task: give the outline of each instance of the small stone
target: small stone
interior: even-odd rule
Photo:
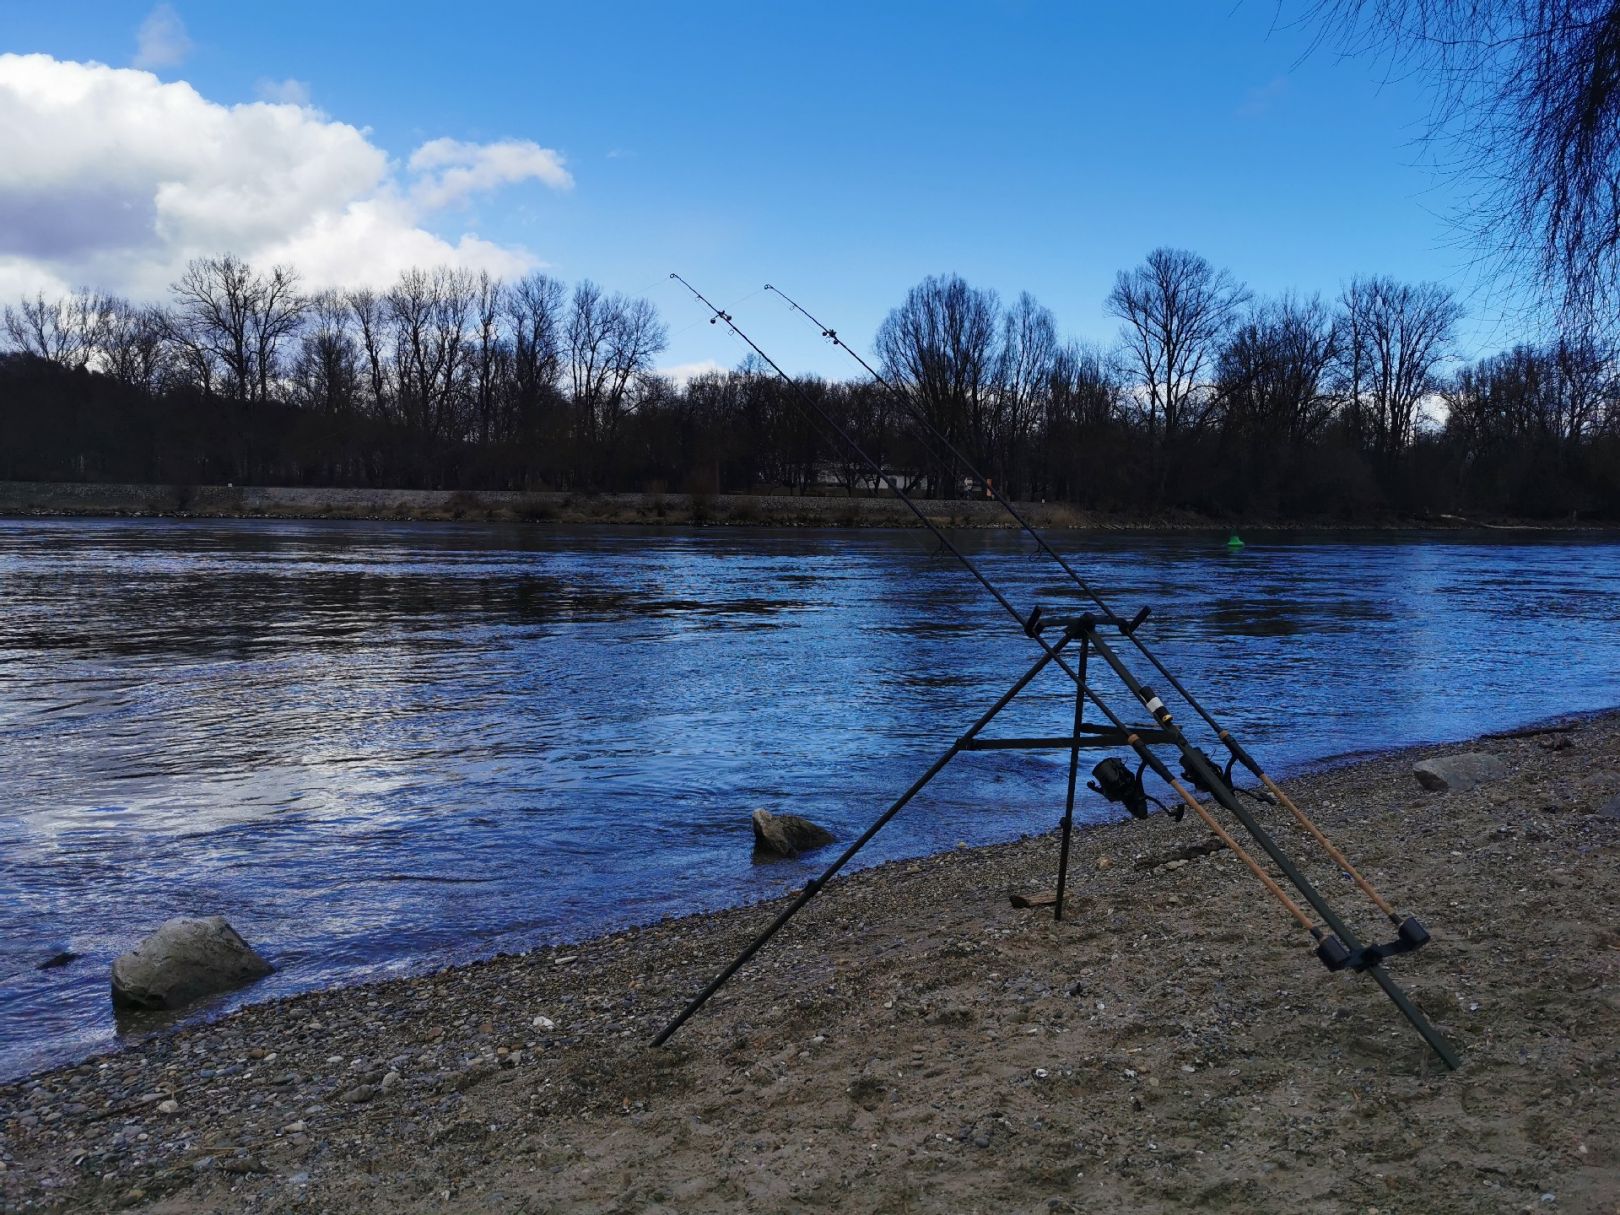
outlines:
[[[764,809],[758,809],[751,814],[755,854],[782,857],[792,857],[803,851],[812,850],[835,842],[835,836],[818,825],[798,815],[774,815]]]
[[[1096,869],[1101,870],[1105,870],[1113,867],[1114,862],[1108,855],[1103,855],[1098,858],[1095,865]]]
[[[548,1017],[542,1015],[538,1015],[533,1018],[533,1026],[542,1030],[548,1031],[556,1029],[556,1023]]]
[[[375,1098],[380,1090],[377,1086],[369,1084],[361,1084],[340,1093],[337,1099],[352,1104],[360,1104],[368,1102]]]
[[[387,1091],[398,1085],[401,1081],[400,1073],[396,1071],[389,1071],[383,1077],[380,1084],[381,1091]]]
[[[175,1100],[171,1098],[157,1104],[156,1108],[158,1112],[167,1115],[176,1115],[179,1111],[179,1103]]]
[[[298,1134],[303,1133],[306,1129],[306,1124],[304,1120],[300,1119],[287,1124],[283,1129],[285,1133],[292,1134]]]
[[[115,1007],[133,1009],[177,1009],[201,997],[236,987],[272,973],[272,967],[220,916],[195,919],[179,917],[167,921],[133,949],[117,958],[112,967],[112,998]]]
[[[1510,775],[1507,766],[1498,756],[1483,752],[1469,752],[1423,760],[1414,765],[1413,774],[1425,789],[1438,792],[1466,792],[1482,784],[1502,779]]]

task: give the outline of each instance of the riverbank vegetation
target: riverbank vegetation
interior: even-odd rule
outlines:
[[[1555,335],[1467,364],[1453,359],[1460,308],[1445,288],[1379,276],[1351,278],[1336,299],[1258,296],[1193,252],[1160,248],[1117,279],[1106,305],[1121,327],[1108,349],[1061,338],[1056,317],[1026,292],[1009,302],[956,276],[928,277],[889,313],[872,343],[882,370],[904,399],[867,380],[798,379],[792,390],[757,362],[679,382],[656,371],[667,330],[650,302],[536,274],[510,284],[445,268],[406,272],[389,291],[306,292],[292,267],[255,268],[232,256],[194,260],[161,305],[139,305],[86,290],[61,298],[32,297],[5,308],[0,372],[0,480],[645,492],[870,494],[876,490],[861,461],[795,403],[796,392],[813,398],[911,490],[936,499],[985,494],[927,447],[915,414],[961,449],[1008,495],[1127,515],[1177,511],[1256,519],[1372,520],[1392,513],[1620,519],[1620,385],[1615,350],[1596,339]]]

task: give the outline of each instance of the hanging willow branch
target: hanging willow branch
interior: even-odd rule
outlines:
[[[1318,0],[1312,10],[1326,38],[1336,38],[1348,54],[1380,54],[1394,64],[1415,69],[1432,83],[1436,97],[1431,136],[1458,150],[1458,175],[1476,187],[1467,223],[1509,270],[1528,271],[1564,324],[1615,326],[1620,320],[1620,0]]]

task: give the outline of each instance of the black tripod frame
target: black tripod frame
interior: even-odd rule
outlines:
[[[1452,1047],[1381,965],[1385,958],[1417,949],[1429,939],[1425,929],[1411,916],[1402,921],[1396,941],[1364,946],[1315,886],[1239,798],[1229,781],[1200,750],[1190,745],[1157,696],[1139,682],[1099,632],[1108,625],[1127,635],[1147,617],[1145,611],[1130,621],[1088,613],[1068,620],[1043,620],[1038,608],[1025,624],[1044,651],[1030,668],[817,877],[810,879],[796,897],[652,1041],[661,1046],[724,985],[955,758],[965,752],[1001,750],[1068,750],[1069,759],[1054,916],[1062,920],[1081,749],[1129,747],[1142,763],[1132,783],[1139,792],[1143,772],[1150,769],[1173,788],[1184,804],[1178,810],[1192,809],[1311,934],[1318,957],[1329,970],[1367,971],[1449,1069],[1461,1065]],[[981,733],[1044,669],[1055,663],[1073,677],[1076,689],[1072,731],[1065,737],[985,738]],[[1231,813],[1328,927],[1319,927],[1181,781],[1209,794],[1218,805]],[[1094,652],[1156,720],[1152,726],[1125,724],[1086,680]],[[1183,770],[1179,780],[1152,749],[1172,745],[1182,754]],[[1126,804],[1134,815],[1146,817],[1145,796],[1139,801],[1123,791],[1091,786]],[[1084,709],[1088,698],[1103,712],[1108,724],[1086,723]],[[1074,668],[1064,661],[1062,653],[1078,640],[1080,653]],[[1042,634],[1058,629],[1058,640],[1049,642]]]
[[[1400,915],[1209,710],[1201,704],[1136,632],[1150,614],[1146,607],[1128,620],[1111,613],[1095,590],[931,422],[902,389],[885,378],[797,303],[782,297],[871,374],[912,417],[927,449],[946,452],[975,477],[1097,610],[1070,619],[1047,619],[1038,605],[1025,617],[818,400],[809,396],[732,319],[677,274],[671,274],[711,313],[710,324],[721,324],[753,350],[787,387],[790,399],[865,462],[897,498],[1044,652],[1032,668],[816,879],[812,879],[790,905],[658,1035],[653,1044],[662,1044],[957,755],[970,750],[1067,748],[1070,755],[1055,916],[1062,918],[1079,751],[1083,747],[1125,745],[1140,761],[1134,775],[1116,758],[1098,765],[1092,787],[1140,818],[1148,814],[1143,778],[1148,770],[1169,785],[1181,803],[1172,813],[1179,819],[1190,808],[1266,889],[1310,934],[1317,958],[1330,970],[1368,972],[1449,1069],[1460,1065],[1453,1049],[1381,965],[1385,959],[1419,949],[1430,937],[1417,918]],[[1395,939],[1364,945],[1241,799],[1240,794],[1282,808],[1396,928]],[[1076,683],[1076,704],[1072,731],[1068,737],[1041,739],[983,739],[979,732],[1049,664],[1055,664]],[[1141,682],[1098,631],[1113,628],[1209,728],[1231,757],[1223,770],[1187,738],[1158,695]],[[1153,719],[1153,726],[1129,726],[1088,681],[1088,664],[1095,653]],[[1309,914],[1186,786],[1191,785],[1232,816],[1311,909]],[[1238,763],[1260,782],[1262,793],[1236,789],[1231,777]],[[1173,746],[1181,762],[1179,779],[1152,748]],[[1087,700],[1097,707],[1108,724],[1092,726],[1083,720]],[[1081,642],[1078,670],[1060,652],[1077,639]],[[1060,634],[1055,643],[1045,635],[1054,629]]]

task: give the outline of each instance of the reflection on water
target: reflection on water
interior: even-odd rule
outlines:
[[[0,521],[0,839],[0,1075],[22,1071],[107,1043],[113,1031],[105,988],[109,960],[169,915],[224,913],[281,968],[253,999],[418,964],[593,933],[611,925],[774,894],[801,881],[815,861],[753,866],[748,812],[761,805],[804,813],[851,837],[1028,666],[1031,647],[959,569],[910,532],[704,531],[324,523]],[[1348,751],[1459,737],[1539,717],[1620,703],[1620,547],[1589,541],[1297,536],[1228,554],[1218,537],[1061,537],[1118,609],[1155,608],[1144,634],[1275,770]],[[1048,828],[1060,813],[1065,756],[997,752],[962,758],[862,856],[873,861]],[[971,533],[959,539],[1019,605],[1073,606],[1070,590],[1008,533]],[[1056,677],[1010,709],[1006,733],[1061,734],[1073,703]],[[57,970],[35,967],[68,948],[86,956]],[[1086,815],[1113,813],[1087,795]]]

